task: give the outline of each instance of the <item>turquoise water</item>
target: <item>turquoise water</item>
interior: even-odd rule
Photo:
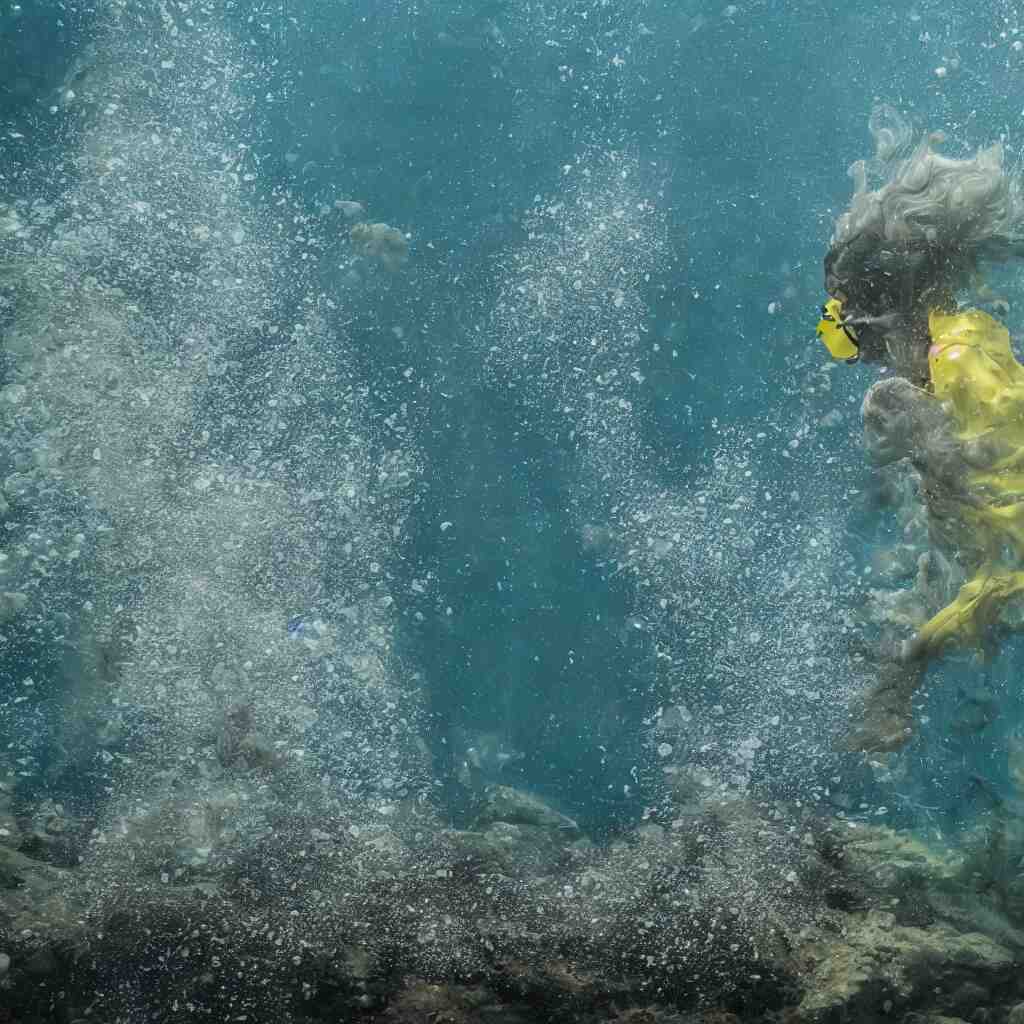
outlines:
[[[146,322],[131,328],[140,347],[174,359],[198,323],[207,331],[187,358],[209,359],[212,372],[179,383],[178,410],[221,463],[261,445],[271,470],[304,494],[339,483],[317,460],[343,458],[368,480],[375,459],[406,459],[409,476],[400,500],[373,499],[379,578],[345,562],[343,512],[294,509],[284,527],[266,511],[265,592],[239,596],[238,629],[277,642],[291,616],[328,621],[344,658],[346,629],[329,620],[362,587],[388,591],[378,619],[384,670],[414,701],[436,788],[459,809],[458,767],[479,738],[505,755],[481,769],[554,798],[599,829],[660,801],[664,776],[652,732],[660,708],[681,701],[695,718],[707,762],[787,793],[856,768],[831,750],[837,707],[857,688],[835,641],[881,527],[866,502],[856,405],[873,371],[828,368],[812,333],[830,224],[849,196],[846,165],[867,152],[865,117],[876,96],[899,104],[918,125],[945,128],[957,147],[1015,134],[1016,25],[997,4],[969,11],[922,3],[903,10],[752,3],[717,7],[643,3],[306,5],[288,12],[246,3],[189,15],[143,8],[109,28],[115,13],[21,5],[4,13],[4,195],[35,228],[7,239],[15,259],[51,259],[85,206],[92,230],[55,287],[78,288],[77,273],[121,289]],[[79,559],[31,577],[32,607],[4,631],[6,676],[33,675],[31,698],[5,711],[11,743],[73,790],[79,776],[60,741],[68,682],[81,670],[80,599],[95,593],[110,632],[152,586],[143,567],[113,584],[94,545],[102,532],[139,531],[135,506],[89,493],[88,472],[61,450],[54,486],[14,498],[6,525],[12,543],[30,546],[33,521],[66,535],[90,528]],[[253,370],[264,359],[290,363],[285,327],[315,307],[320,340],[299,360],[323,369],[323,394],[268,441],[265,420],[274,383]],[[409,257],[395,270],[354,255],[342,200],[408,234]],[[118,430],[116,400],[101,423],[56,392],[40,398],[58,432]],[[216,35],[225,63],[205,86],[186,80],[202,64],[202,25]],[[198,665],[215,660],[217,631],[204,622],[185,631]],[[226,179],[236,225],[203,226]],[[145,155],[144,115],[171,140],[155,164]],[[105,52],[135,42],[142,53],[121,78]],[[4,454],[8,474],[33,446],[27,433]],[[164,224],[172,230],[133,259],[129,247]],[[5,323],[32,316],[30,300],[8,300]],[[358,404],[360,438],[324,438],[347,428]],[[736,745],[754,736],[760,754],[736,760]],[[7,351],[7,380],[32,371]],[[219,274],[247,293],[239,306]],[[203,253],[209,231],[225,244]],[[188,192],[207,187],[206,208]]]
[[[988,664],[956,654],[930,673],[914,743],[884,765],[840,750],[849,704],[866,680],[855,649],[876,551],[900,537],[861,452],[859,402],[878,371],[832,365],[813,335],[831,226],[850,198],[849,163],[870,153],[866,117],[879,99],[900,108],[920,130],[943,129],[956,156],[998,139],[1019,159],[1024,38],[1011,5],[626,2],[78,4],[0,3],[0,327],[2,589],[14,597],[0,629],[0,733],[21,806],[57,799],[103,827],[130,806],[158,800],[163,783],[197,791],[237,757],[292,766],[298,801],[327,792],[369,816],[417,800],[445,822],[465,825],[484,786],[500,781],[544,798],[602,842],[645,819],[667,820],[687,783],[953,836],[989,806],[975,779],[1008,791],[1007,749],[1024,712],[1016,683],[1017,645],[1009,639]],[[261,737],[242,755],[233,713],[248,705]],[[367,242],[354,227],[367,222],[391,233]]]

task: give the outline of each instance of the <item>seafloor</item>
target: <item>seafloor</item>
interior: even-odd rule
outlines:
[[[962,855],[937,852],[907,833],[804,813],[797,807],[742,800],[701,802],[681,792],[673,820],[646,823],[604,847],[595,846],[574,823],[535,798],[501,785],[489,788],[470,829],[451,830],[425,809],[407,805],[387,825],[353,828],[338,808],[286,808],[287,778],[256,772],[234,794],[268,809],[266,834],[239,859],[227,857],[228,834],[217,856],[169,878],[167,839],[180,822],[139,819],[130,825],[131,878],[115,863],[75,867],[91,825],[42,804],[27,818],[5,813],[0,860],[3,1020],[25,1024],[84,1021],[417,1022],[574,1021],[699,1022],[1018,1022],[1024,1019],[1024,889],[1018,875],[1024,836],[1004,812],[977,833]],[[214,811],[183,798],[174,811],[182,817]]]

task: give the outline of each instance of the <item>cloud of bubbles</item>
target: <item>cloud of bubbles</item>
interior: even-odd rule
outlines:
[[[55,99],[73,142],[39,189],[47,199],[4,206],[0,283],[10,318],[2,341],[6,373],[0,397],[5,528],[1,581],[9,630],[2,654],[22,670],[29,650],[37,664],[61,662],[61,685],[19,671],[14,684],[28,700],[5,702],[3,716],[24,776],[39,771],[66,787],[91,778],[90,820],[100,823],[83,857],[98,877],[125,878],[147,861],[169,876],[200,872],[219,857],[241,856],[272,831],[266,815],[282,797],[320,807],[325,828],[344,805],[346,828],[371,827],[423,792],[428,759],[417,732],[420,694],[393,651],[395,612],[388,570],[420,466],[414,447],[386,447],[375,432],[343,338],[328,326],[333,304],[301,272],[302,239],[285,196],[262,202],[258,168],[249,140],[238,137],[253,77],[230,33],[206,7],[194,10],[202,29],[177,9],[152,16],[114,4],[75,82]],[[239,769],[268,771],[270,787]]]
[[[852,634],[853,564],[845,540],[843,504],[850,472],[829,456],[817,430],[817,414],[804,395],[760,429],[719,425],[710,468],[695,476],[683,465],[670,472],[646,421],[649,354],[663,343],[650,327],[649,284],[670,257],[671,241],[652,174],[630,155],[615,152],[582,158],[563,169],[562,187],[551,197],[538,196],[527,220],[528,240],[506,258],[493,312],[478,328],[487,375],[493,386],[518,390],[553,443],[572,446],[574,463],[566,487],[582,545],[603,562],[609,575],[632,580],[635,601],[630,628],[649,634],[668,683],[660,697],[652,694],[650,743],[655,774],[689,774],[696,766],[713,774],[704,783],[743,791],[761,767],[789,787],[811,781],[829,757],[858,674],[845,649]],[[683,344],[728,346],[724,338],[686,338]]]

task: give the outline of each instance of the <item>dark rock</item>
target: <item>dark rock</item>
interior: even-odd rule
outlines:
[[[475,830],[499,822],[517,825],[524,825],[556,831],[571,841],[579,837],[580,829],[575,821],[559,812],[535,795],[505,785],[492,785],[485,788],[484,803],[474,822]]]
[[[962,934],[940,924],[921,929],[897,926],[893,915],[875,911],[850,919],[840,937],[819,935],[818,940],[806,943],[800,954],[808,963],[807,993],[800,1007],[801,1019],[814,1022],[838,1019],[862,1020],[936,1000],[936,993],[962,992],[972,999],[989,988],[1007,984],[1014,972],[1013,954],[978,932]],[[938,1009],[962,1010],[947,995]]]

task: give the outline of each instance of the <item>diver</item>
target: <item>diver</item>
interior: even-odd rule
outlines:
[[[938,134],[915,140],[908,125],[890,107],[879,107],[869,123],[877,145],[876,159],[852,166],[855,189],[849,208],[837,221],[824,267],[827,295],[817,333],[836,360],[881,364],[891,372],[867,391],[862,408],[867,453],[877,467],[908,459],[919,477],[918,489],[927,515],[929,550],[920,560],[917,586],[935,610],[913,635],[878,656],[878,677],[863,696],[860,720],[847,742],[851,749],[886,752],[900,748],[913,732],[911,700],[929,660],[948,644],[990,645],[1014,598],[1024,590],[1024,368],[1013,358],[1007,328],[978,308],[959,308],[957,298],[977,283],[983,264],[1024,258],[1024,201],[1018,176],[1004,169],[1002,149],[997,144],[961,160],[937,154]],[[869,188],[869,176],[881,181]]]

